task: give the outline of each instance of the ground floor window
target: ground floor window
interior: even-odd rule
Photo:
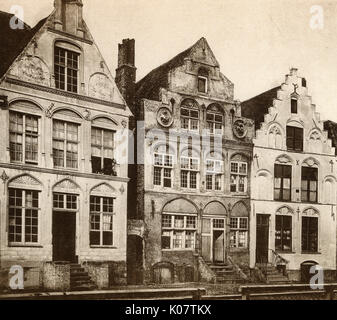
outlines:
[[[248,218],[246,217],[234,217],[230,218],[230,247],[233,248],[247,248],[248,244]]]
[[[317,252],[318,250],[318,218],[316,217],[302,217],[302,251],[305,252]]]
[[[280,215],[276,215],[276,219],[275,240],[275,249],[281,251],[291,251],[292,245],[292,217],[290,216]]]
[[[90,245],[95,246],[113,246],[113,225],[114,203],[114,199],[107,197],[91,196],[90,199]]]
[[[197,222],[197,216],[163,214],[162,219],[162,249],[194,249],[195,247],[196,236]]]
[[[9,215],[8,238],[9,243],[16,244],[14,243],[23,244],[38,243],[39,214],[39,198],[38,191],[24,190],[11,188],[9,191]]]

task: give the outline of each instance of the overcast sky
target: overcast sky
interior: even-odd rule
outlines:
[[[136,53],[137,79],[139,80],[150,71],[192,45],[201,37],[205,37],[210,45],[221,66],[221,70],[235,85],[235,98],[242,101],[280,84],[284,81],[284,75],[288,72],[290,67],[298,67],[300,76],[307,78],[308,87],[322,119],[337,120],[337,0],[167,0],[84,0],[84,17],[93,36],[114,75],[117,61],[117,45],[124,38],[136,38]],[[32,26],[53,11],[53,0],[0,0],[0,10],[9,11],[13,4],[20,5],[25,9],[24,21]],[[311,15],[310,10],[313,5],[321,5],[324,14],[323,29],[311,29],[310,24]]]

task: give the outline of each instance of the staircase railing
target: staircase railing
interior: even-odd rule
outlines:
[[[249,278],[242,270],[233,260],[230,256],[227,256],[227,259],[229,263],[233,266],[236,272],[239,276],[245,280],[249,280]]]
[[[278,266],[283,265],[281,266],[285,266],[290,263],[289,262],[289,261],[283,257],[278,253],[275,250],[271,249],[270,250],[272,253],[272,262],[273,266],[277,267]]]

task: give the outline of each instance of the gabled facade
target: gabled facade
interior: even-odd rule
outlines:
[[[142,281],[159,283],[184,282],[203,280],[214,280],[214,274],[210,268],[217,264],[224,265],[231,261],[244,267],[248,266],[249,254],[249,238],[248,234],[250,203],[250,165],[252,157],[252,139],[254,131],[253,121],[242,118],[239,103],[234,100],[234,84],[220,72],[220,66],[206,40],[202,37],[198,42],[169,61],[151,72],[136,84],[136,102],[133,112],[138,123],[137,129],[137,147],[136,152],[138,159],[135,175],[131,180],[137,191],[137,202],[133,196],[129,206],[129,228],[128,265],[131,271],[129,281],[133,283]]]
[[[281,263],[286,266],[288,275],[291,280],[299,280],[308,281],[310,266],[317,264],[323,268],[325,275],[325,280],[334,278],[336,267],[336,173],[335,150],[312,101],[308,93],[306,79],[297,75],[297,69],[293,68],[285,78],[285,82],[279,86],[242,103],[242,114],[255,120],[256,132],[254,143],[252,170],[251,191],[250,230],[250,267]]]
[[[69,263],[80,263],[97,287],[107,287],[113,284],[125,283],[126,272],[127,186],[128,181],[127,164],[127,146],[119,142],[127,140],[128,119],[131,114],[115,83],[111,74],[82,17],[82,1],[56,0],[54,12],[32,29],[26,25],[24,30],[14,31],[9,28],[10,14],[0,13],[2,24],[8,28],[1,30],[2,47],[10,46],[9,55],[2,51],[0,93],[2,100],[0,111],[0,136],[0,167],[2,182],[0,186],[1,202],[0,213],[0,257],[1,269],[6,271],[13,265],[21,265],[25,271],[25,288],[42,286],[48,289],[69,289],[71,267]]]

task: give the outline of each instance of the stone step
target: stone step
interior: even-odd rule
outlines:
[[[86,275],[81,275],[83,276],[70,277],[70,282],[73,283],[71,282],[84,281],[89,281],[91,280],[90,276]]]

